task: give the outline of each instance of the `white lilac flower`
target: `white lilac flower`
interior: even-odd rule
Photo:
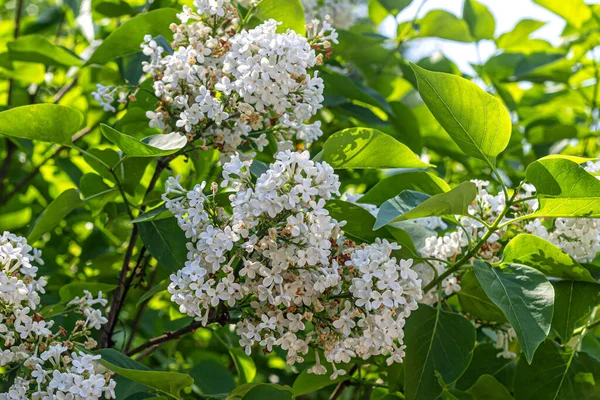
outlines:
[[[279,143],[295,139],[309,144],[322,135],[320,122],[308,123],[322,107],[323,95],[323,82],[316,72],[309,71],[321,62],[322,56],[317,54],[316,47],[330,53],[329,41],[335,42],[337,36],[334,29],[326,22],[309,39],[290,30],[284,33],[277,33],[278,22],[271,19],[252,29],[240,29],[235,2],[228,0],[194,0],[195,9],[185,7],[179,17],[182,23],[172,25],[173,39],[171,53],[159,45],[150,35],[146,35],[140,48],[151,60],[143,62],[143,70],[152,77],[155,95],[160,99],[155,110],[148,112],[149,124],[168,133],[176,131],[187,134],[194,139],[202,138],[226,154],[233,154],[241,146],[249,146],[261,150],[269,143],[269,135]],[[107,108],[112,102],[106,88],[96,96]]]
[[[46,319],[37,312],[46,282],[44,278],[37,278],[37,265],[43,265],[40,251],[29,246],[25,238],[4,231],[0,238],[0,366],[18,371],[7,392],[0,393],[0,400],[31,399],[39,400],[52,399],[93,400],[115,398],[114,388],[116,384],[98,362],[99,356],[92,356],[76,350],[69,350],[73,344],[78,342],[88,349],[96,345],[90,336],[92,329],[99,329],[106,320],[99,309],[94,309],[95,305],[106,306],[107,302],[100,293],[95,299],[87,290],[83,298],[76,298],[67,304],[67,311],[82,315],[85,319],[77,322],[74,329],[69,333],[65,330],[60,331],[67,337],[52,331],[54,320]]]
[[[401,247],[396,244],[378,240],[372,244],[357,245],[343,238],[342,223],[332,218],[324,206],[326,201],[339,194],[340,182],[329,164],[310,161],[308,152],[297,153],[287,150],[276,155],[276,160],[254,183],[249,173],[251,163],[234,156],[224,165],[223,176],[225,185],[236,189],[230,197],[231,214],[216,205],[213,195],[202,195],[203,184],[186,193],[175,177],[168,180],[163,198],[188,238],[188,262],[172,276],[169,291],[181,311],[207,324],[210,308],[234,307],[243,313],[236,330],[240,338],[240,345],[249,354],[253,346],[260,345],[270,352],[276,345],[287,351],[287,362],[291,365],[302,361],[311,348],[322,349],[329,363],[345,363],[355,356],[365,359],[377,355],[386,355],[389,363],[401,361],[403,356],[403,324],[421,298],[421,282],[412,268],[412,260],[398,260],[390,254]],[[327,370],[317,362],[312,372],[322,374]],[[334,367],[338,374],[345,372]]]

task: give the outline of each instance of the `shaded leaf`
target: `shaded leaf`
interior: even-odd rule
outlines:
[[[28,243],[33,243],[46,233],[52,231],[65,217],[82,204],[79,193],[76,189],[68,189],[62,193],[49,204],[34,223],[27,237]]]
[[[503,263],[522,264],[536,269],[548,276],[579,281],[596,282],[588,270],[582,266],[568,254],[563,251],[559,248],[546,240],[531,234],[520,234],[511,240],[504,249]]]
[[[140,140],[128,135],[121,133],[105,124],[101,124],[101,129],[102,133],[107,139],[113,143],[126,154],[131,157],[158,157],[173,154],[187,145],[187,138],[177,132],[173,132],[169,134],[161,134],[150,136]]]
[[[552,326],[556,331],[563,343],[567,343],[572,336],[576,323],[590,314],[593,309],[600,301],[600,285],[592,283],[572,281],[558,281],[553,283],[555,293],[554,314],[552,321]]]
[[[423,168],[431,165],[422,161],[405,145],[399,142],[390,136],[374,129],[362,128],[349,128],[336,133],[329,137],[324,145],[322,160],[330,164],[334,168],[340,169],[359,168]]]
[[[532,268],[516,264],[504,265],[503,269],[494,267],[483,261],[477,260],[473,263],[475,274],[487,296],[502,310],[506,318],[515,330],[519,343],[528,362],[532,361],[537,347],[544,341],[550,330],[554,307],[554,290],[543,274]]]
[[[156,258],[159,263],[171,270],[176,271],[183,267],[187,259],[187,251],[186,246],[187,240],[184,233],[179,227],[175,217],[158,220],[154,220],[138,223],[141,238],[144,244],[152,256]]]
[[[103,64],[118,57],[139,52],[141,43],[143,42],[144,36],[148,34],[154,37],[161,35],[164,37],[171,37],[172,33],[169,27],[171,23],[179,21],[175,15],[180,11],[170,8],[161,8],[134,17],[126,21],[111,33],[96,50],[85,65],[94,64]]]
[[[377,219],[373,229],[377,229],[394,221],[401,221],[431,216],[456,215],[468,215],[468,206],[475,199],[477,192],[476,185],[472,182],[463,182],[452,190],[432,196],[410,190],[406,190],[395,197],[383,203],[377,215]]]
[[[103,357],[98,361],[108,369],[125,378],[158,390],[179,399],[181,390],[190,386],[194,383],[194,379],[189,375],[176,372],[172,372],[154,371],[132,359],[113,349],[103,349],[98,352]]]
[[[406,321],[405,332],[406,355],[404,360],[405,370],[405,394],[407,400],[435,400],[443,391],[436,374],[447,384],[453,383],[463,374],[470,362],[475,342],[476,331],[472,324],[461,315],[442,311],[439,307],[435,309],[422,303],[417,310],[412,313]]]
[[[514,391],[516,400],[526,400],[549,399],[559,400],[592,399],[600,399],[600,362],[586,353],[576,352],[568,348],[561,349],[554,341],[547,341],[541,345],[533,361],[530,366],[524,359],[519,360],[515,374]]]

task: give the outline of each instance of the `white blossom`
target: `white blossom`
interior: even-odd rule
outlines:
[[[276,345],[287,351],[287,364],[302,362],[310,349],[323,349],[326,361],[333,363],[346,363],[356,356],[365,359],[377,355],[386,355],[389,362],[401,362],[403,355],[403,324],[421,298],[421,286],[411,260],[398,260],[390,254],[401,247],[396,244],[378,240],[372,244],[357,245],[342,237],[342,223],[331,218],[324,203],[339,193],[339,179],[327,162],[317,163],[310,160],[308,152],[298,153],[287,150],[276,155],[276,160],[254,183],[249,173],[251,163],[234,156],[223,168],[224,183],[236,190],[230,197],[231,215],[217,206],[212,195],[202,195],[203,184],[186,193],[177,179],[169,178],[163,198],[188,238],[188,262],[172,276],[169,291],[181,311],[207,324],[211,308],[235,308],[243,314],[235,328],[242,348],[249,354],[256,344],[270,352]],[[310,371],[321,374],[327,370],[318,362]],[[334,368],[338,375],[346,371]]]

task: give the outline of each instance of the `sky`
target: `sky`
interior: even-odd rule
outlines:
[[[546,22],[546,25],[534,33],[531,37],[544,39],[554,44],[559,43],[561,33],[565,26],[564,20],[530,0],[479,0],[479,2],[487,6],[494,16],[496,21],[496,37],[503,33],[512,30],[519,20],[528,18]],[[475,44],[461,43],[440,39],[422,39],[419,44],[422,45],[411,55],[417,59],[439,51],[457,64],[461,71],[468,73],[474,72],[469,64],[478,62]],[[463,0],[427,0],[419,12],[419,17],[423,17],[429,10],[440,9],[446,10],[460,17],[462,16]],[[414,20],[417,10],[424,0],[413,0],[410,6],[403,10],[397,17],[399,22]],[[495,45],[490,41],[481,41],[480,46],[480,52],[483,62],[495,52]],[[382,23],[382,33],[395,37],[395,25],[393,20]]]

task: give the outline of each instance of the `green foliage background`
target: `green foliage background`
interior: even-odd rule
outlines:
[[[342,398],[391,399],[600,399],[600,330],[595,310],[600,299],[599,258],[584,266],[544,240],[523,234],[512,239],[499,266],[465,258],[460,266],[463,290],[433,308],[423,304],[406,322],[406,362],[387,367],[383,358],[348,365],[350,379],[308,376],[309,357],[301,366],[287,367],[280,350],[246,356],[229,327],[199,329],[170,302],[166,288],[170,273],[182,266],[186,258],[185,237],[160,203],[166,177],[180,173],[186,183],[215,180],[220,174],[216,150],[185,152],[178,138],[151,138],[159,132],[149,128],[145,112],[155,108],[147,80],[135,99],[114,114],[105,112],[90,98],[96,83],[134,86],[142,74],[140,44],[145,34],[168,37],[177,9],[191,1],[94,0],[89,14],[81,1],[25,1],[19,28],[15,28],[15,0],[0,2],[0,135],[0,228],[25,236],[44,251],[45,264],[39,273],[50,277],[44,304],[47,313],[85,287],[110,292],[116,289],[124,266],[129,266],[131,283],[109,349],[101,350],[104,362],[118,375],[118,399],[170,398],[199,399],[326,399],[343,387]],[[578,165],[598,156],[599,79],[600,7],[577,0],[535,0],[567,21],[560,47],[530,36],[545,23],[533,20],[521,20],[513,30],[495,38],[494,16],[477,0],[465,0],[462,17],[437,9],[398,25],[396,38],[387,38],[376,33],[379,22],[409,6],[411,0],[370,0],[367,17],[339,33],[339,43],[320,73],[325,82],[325,107],[318,113],[326,135],[310,149],[312,156],[329,162],[339,172],[343,188],[366,194],[364,202],[382,206],[377,218],[356,206],[336,199],[327,205],[333,217],[348,220],[347,236],[367,243],[380,236],[400,242],[405,256],[417,258],[423,232],[399,229],[388,224],[425,216],[464,215],[476,192],[469,179],[504,179],[508,197],[524,178],[537,186],[541,217],[600,217],[600,182]],[[409,46],[428,36],[461,42],[494,41],[497,51],[488,61],[473,66],[477,76],[465,76],[450,59],[436,55],[411,63],[404,57]],[[254,18],[275,18],[302,33],[305,23],[300,3],[294,0],[263,1]],[[518,341],[512,342],[518,360],[497,358],[488,324],[509,321],[517,331]],[[188,331],[135,361],[124,354],[141,355],[134,349],[148,340],[183,328]],[[89,18],[95,38],[105,40],[98,46],[76,19]],[[266,164],[272,160],[272,152],[266,151],[257,158]],[[529,252],[541,249],[546,258],[541,261]],[[428,162],[418,159],[426,148]],[[393,175],[391,168],[407,169]]]

